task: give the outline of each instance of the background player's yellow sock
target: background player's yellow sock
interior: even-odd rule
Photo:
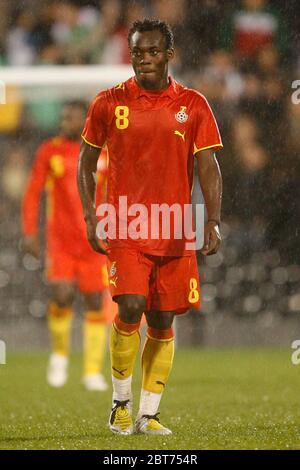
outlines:
[[[91,375],[100,373],[102,371],[106,345],[106,326],[103,311],[90,310],[85,313],[83,332],[84,367],[84,375]]]
[[[174,336],[173,329],[171,328],[167,330],[160,330],[152,328],[148,328],[145,344],[142,356],[142,387],[138,417],[145,415],[153,415],[157,413],[160,401],[168,378],[172,367],[174,352]]]
[[[70,347],[70,335],[73,313],[71,307],[60,307],[54,302],[50,302],[48,308],[48,326],[50,334],[52,346],[53,353],[55,353],[64,356],[68,356]]]
[[[123,401],[131,398],[131,385],[133,369],[137,353],[140,346],[139,322],[134,324],[128,324],[122,321],[117,314],[112,327],[110,342],[110,351],[112,372],[113,390],[113,400],[118,400]]]

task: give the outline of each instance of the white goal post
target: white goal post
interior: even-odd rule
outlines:
[[[116,85],[126,80],[134,74],[131,65],[92,65],[90,66],[42,66],[20,67],[4,67],[0,68],[0,81],[8,89],[16,90],[28,101],[33,101],[37,99],[54,97],[63,99],[80,98],[90,98],[99,91]],[[8,101],[13,94],[8,93]]]

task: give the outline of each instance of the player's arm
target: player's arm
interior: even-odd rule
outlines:
[[[219,226],[221,214],[222,190],[222,178],[219,166],[213,149],[206,149],[196,153],[196,155],[198,166],[198,174],[199,180],[207,210],[207,221],[204,228],[204,244],[201,253],[204,255],[211,255],[217,253],[221,240]]]
[[[89,109],[82,135],[82,142],[78,164],[78,187],[83,209],[84,218],[87,225],[87,237],[90,244],[95,251],[103,254],[107,254],[105,249],[101,242],[97,237],[96,232],[98,221],[96,215],[95,201],[97,165],[98,160],[101,150],[105,144],[107,137],[108,107],[106,93],[105,91],[99,93],[92,102]]]
[[[48,173],[48,157],[46,145],[44,144],[38,149],[29,177],[27,185],[22,202],[22,221],[23,243],[23,250],[26,252],[31,254],[37,258],[40,256],[40,246],[38,232],[38,223],[40,204],[41,195],[44,189]]]
[[[77,179],[79,192],[82,204],[84,216],[87,226],[87,237],[90,244],[95,251],[104,254],[108,254],[96,235],[96,231],[98,220],[96,216],[95,200],[96,182],[97,163],[101,149],[90,145],[83,140],[81,146],[78,164],[78,175]]]

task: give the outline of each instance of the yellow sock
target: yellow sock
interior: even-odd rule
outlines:
[[[85,313],[83,345],[84,355],[84,375],[90,375],[99,373],[102,371],[106,345],[106,325],[104,321],[104,316],[102,311],[89,310]]]
[[[132,376],[133,369],[137,353],[139,349],[140,345],[139,323],[131,324],[124,323],[117,315],[116,317],[111,331],[110,346],[111,364],[113,377],[119,380],[123,380]]]
[[[152,328],[148,328],[147,336],[142,356],[142,389],[149,392],[160,394],[163,392],[172,367],[174,352],[174,337],[172,328],[165,330],[159,330]]]
[[[50,334],[53,352],[60,355],[64,356],[68,356],[69,352],[70,344],[70,336],[72,320],[73,315],[71,307],[60,307],[54,302],[50,302],[48,309],[48,326]]]

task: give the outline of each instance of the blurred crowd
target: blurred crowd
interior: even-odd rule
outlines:
[[[0,67],[75,64],[126,64],[130,62],[127,44],[128,29],[134,20],[146,17],[156,17],[167,21],[174,31],[176,58],[172,66],[172,72],[178,80],[200,91],[207,97],[215,113],[222,132],[224,147],[219,159],[224,179],[224,195],[223,218],[230,229],[235,244],[242,247],[245,256],[251,256],[252,251],[278,253],[283,264],[299,264],[300,230],[299,180],[300,174],[300,105],[292,102],[292,81],[300,78],[300,2],[296,0],[283,1],[275,0],[119,0],[29,0],[23,1],[1,0],[0,35]],[[11,122],[0,116],[0,140],[2,144],[2,167],[0,177],[0,224],[9,223],[8,210],[17,211],[35,146],[41,139],[55,131],[59,114],[59,103],[50,103],[46,121],[42,122],[38,109],[15,108]]]

